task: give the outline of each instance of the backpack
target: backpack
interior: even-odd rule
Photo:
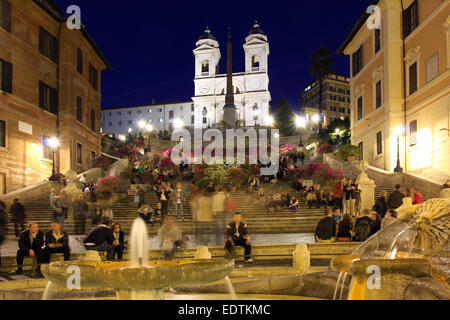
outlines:
[[[356,241],[360,242],[364,242],[370,237],[371,231],[371,227],[369,223],[366,219],[361,219],[357,225],[356,228]]]

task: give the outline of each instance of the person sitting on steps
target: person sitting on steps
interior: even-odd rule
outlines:
[[[234,256],[234,249],[236,246],[245,247],[245,263],[251,263],[254,261],[251,257],[251,241],[250,236],[248,230],[248,226],[242,222],[242,215],[237,211],[233,216],[233,222],[228,225],[226,229],[226,236],[225,247],[228,257]]]

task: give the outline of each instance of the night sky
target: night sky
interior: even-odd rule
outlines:
[[[194,58],[192,51],[198,38],[208,25],[219,42],[222,54],[220,73],[226,73],[226,39],[227,27],[232,27],[233,45],[233,72],[244,72],[244,52],[242,46],[248,33],[256,19],[269,38],[270,49],[269,64],[270,89],[272,96],[272,105],[284,96],[294,109],[298,109],[300,92],[312,79],[308,63],[311,52],[322,45],[330,47],[333,51],[337,49],[370,2],[363,0],[334,1],[329,0],[315,1],[219,1],[164,1],[157,1],[55,0],[64,12],[69,5],[75,4],[81,7],[82,21],[114,69],[102,73],[102,108],[150,104],[154,98],[158,104],[176,101],[189,101],[193,94]],[[336,56],[335,72],[349,74],[349,58],[344,56]]]

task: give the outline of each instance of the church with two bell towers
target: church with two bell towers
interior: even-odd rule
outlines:
[[[236,108],[236,125],[249,127],[258,126],[267,126],[271,124],[269,118],[271,96],[269,90],[268,63],[269,49],[268,37],[256,22],[245,39],[243,47],[245,54],[245,72],[232,73],[232,82],[234,97],[234,104]],[[219,65],[221,54],[218,42],[208,27],[200,37],[193,52],[195,57],[195,96],[192,97],[194,114],[193,121],[193,128],[200,129],[219,126],[223,121],[224,109],[227,91],[227,74],[219,74]]]

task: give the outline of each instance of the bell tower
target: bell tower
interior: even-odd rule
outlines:
[[[195,57],[195,78],[210,77],[215,76],[218,72],[218,67],[221,56],[219,46],[219,44],[209,28],[208,26],[200,37],[196,44],[196,48],[193,50]]]
[[[243,45],[245,53],[245,73],[258,73],[262,72],[267,73],[268,71],[268,55],[270,54],[269,49],[269,45],[267,36],[264,32],[260,26],[256,20],[253,27],[246,38],[246,43]]]

